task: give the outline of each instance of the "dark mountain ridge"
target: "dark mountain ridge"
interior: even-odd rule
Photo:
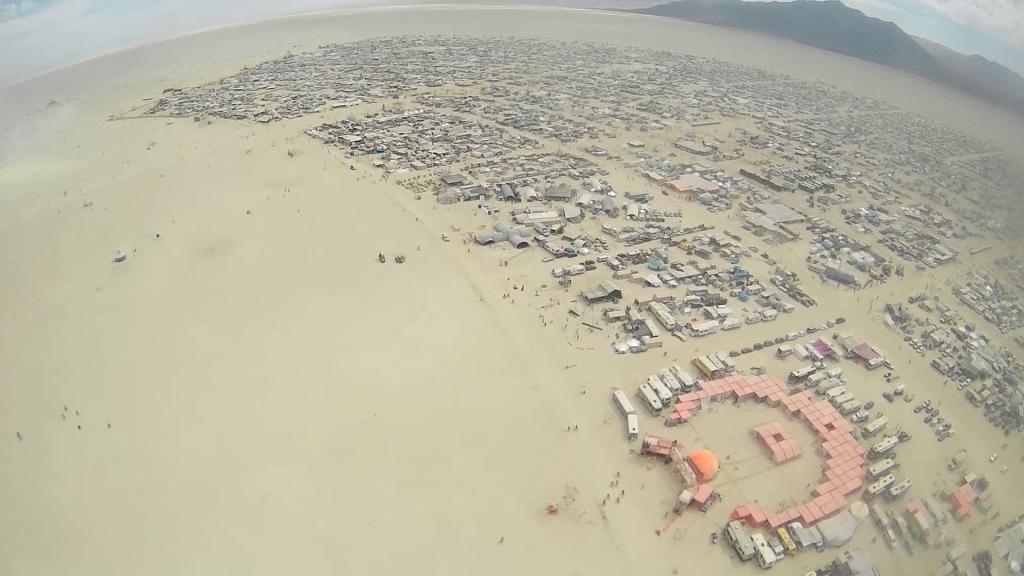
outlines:
[[[665,4],[633,10],[638,13],[675,18],[728,27],[761,32],[825,50],[873,62],[920,76],[961,90],[981,99],[1024,115],[1024,78],[1007,68],[977,55],[967,56],[935,43],[908,35],[894,23],[867,16],[858,10],[848,7],[837,0],[797,0],[786,2],[750,2],[742,0],[681,0]]]

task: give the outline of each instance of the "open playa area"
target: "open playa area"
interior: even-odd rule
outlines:
[[[980,574],[976,553],[989,550],[1001,574],[1024,557],[1020,487],[1024,482],[1023,260],[1019,251],[1024,119],[908,74],[766,36],[654,17],[578,9],[439,5],[369,9],[291,17],[208,31],[96,58],[0,89],[0,575],[391,574],[623,575],[809,573],[862,574]]]

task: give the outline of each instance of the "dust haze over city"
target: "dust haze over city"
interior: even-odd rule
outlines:
[[[43,0],[0,2],[0,456],[0,574],[760,574],[832,575],[1013,574],[1024,570],[1023,501],[1024,256],[1020,248],[1024,117],[1024,9],[1011,2],[892,0],[769,2],[717,1],[409,4],[383,3]]]

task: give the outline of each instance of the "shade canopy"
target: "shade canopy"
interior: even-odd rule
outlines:
[[[716,475],[719,469],[719,465],[718,460],[714,453],[706,449],[698,449],[691,452],[687,458],[692,468],[701,481],[709,481]]]

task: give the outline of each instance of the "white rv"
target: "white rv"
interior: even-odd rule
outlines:
[[[885,429],[888,423],[886,416],[881,416],[865,426],[862,432],[862,437],[867,438],[871,437]]]
[[[871,447],[869,453],[869,457],[876,458],[883,456],[890,452],[899,442],[898,437],[894,435],[885,438]]]
[[[758,564],[764,569],[771,568],[776,563],[777,559],[774,551],[763,535],[758,532],[750,536],[755,548]]]
[[[697,384],[697,380],[690,374],[677,365],[672,365],[670,368],[673,374],[681,384],[684,391],[688,392],[694,389]]]
[[[869,497],[874,497],[888,490],[889,487],[895,484],[895,476],[891,474],[887,474],[874,482],[867,487],[865,491]]]
[[[746,532],[741,521],[733,520],[728,523],[725,530],[727,539],[736,552],[741,561],[747,561],[754,557],[756,553],[756,549],[750,536]]]
[[[888,458],[868,466],[867,470],[868,478],[872,480],[875,480],[895,469],[898,465],[896,459]]]
[[[657,394],[649,385],[645,383],[638,388],[637,396],[648,408],[651,414],[655,416],[660,415],[663,406]]]
[[[659,370],[657,375],[664,384],[675,397],[681,393],[682,393],[682,385],[669,368],[663,368]]]
[[[656,374],[648,377],[647,384],[657,395],[663,406],[668,406],[673,397],[672,393]]]
[[[845,386],[840,385],[831,388],[827,390],[824,394],[826,399],[832,401],[836,398],[841,396],[847,393],[847,390]]]

